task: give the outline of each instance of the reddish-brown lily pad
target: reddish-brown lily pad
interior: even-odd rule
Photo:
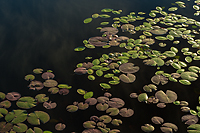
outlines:
[[[168,83],[168,78],[165,77],[161,75],[156,75],[152,77],[151,80],[153,83],[159,85],[161,83],[163,85],[167,83]]]
[[[91,68],[93,65],[91,62],[86,62],[88,63],[84,62],[82,65],[82,67],[86,68],[87,69]]]
[[[166,106],[166,104],[164,103],[159,103],[158,102],[157,107],[161,108],[165,108]]]
[[[135,112],[131,109],[123,108],[121,110],[120,108],[119,114],[123,117],[129,117],[133,115],[134,113]]]
[[[56,107],[57,105],[54,101],[52,104],[51,100],[50,102],[44,102],[43,105],[46,109],[52,109]]]
[[[66,125],[62,123],[59,123],[55,125],[55,129],[59,131],[61,131],[65,129]]]
[[[131,93],[130,96],[130,98],[137,98],[138,97],[137,93]]]
[[[105,37],[99,37],[101,36],[97,37],[93,37],[89,38],[88,42],[93,45],[96,46],[103,46],[107,44],[109,40],[109,39]]]
[[[102,133],[100,130],[96,129],[86,129],[81,133]]]
[[[68,105],[66,108],[68,112],[76,112],[78,109],[78,107],[74,105]]]
[[[6,98],[11,101],[15,101],[19,99],[21,96],[18,92],[9,92],[11,93],[7,93]]]
[[[98,97],[97,100],[98,102],[102,103],[106,103],[110,100],[109,99],[108,97],[100,96],[102,97]]]
[[[124,73],[134,73],[138,71],[139,71],[139,67],[138,66],[134,66],[134,64],[132,63],[125,63],[119,66],[119,70]]]
[[[107,92],[103,94],[105,95],[104,96],[109,98],[110,96],[111,98],[112,94]]]
[[[97,116],[91,116],[90,119],[91,121],[98,122],[99,121],[99,117]]]
[[[100,32],[104,32],[105,32],[110,35],[114,35],[118,33],[118,29],[113,27],[105,27],[101,29]],[[104,33],[104,34],[105,34],[105,33]]]
[[[3,133],[8,132],[13,126],[13,124],[4,122],[0,122],[0,132]]]
[[[97,103],[97,99],[93,98],[89,98],[85,100],[85,103],[88,103],[90,105],[95,105]]]
[[[52,73],[50,72],[46,72],[42,74],[42,78],[46,80],[47,79],[52,79],[56,76]]]
[[[31,82],[28,87],[30,88],[28,89],[37,90],[41,90],[44,86],[42,82],[40,81],[31,81]]]
[[[123,107],[125,103],[122,99],[118,98],[112,98],[112,100],[111,98],[109,102],[108,100],[108,105],[113,108],[119,108]]]
[[[69,93],[69,89],[63,88],[64,89],[60,89],[59,92],[60,95],[67,95]]]
[[[83,67],[79,67],[75,69],[74,72],[79,75],[86,74],[87,73],[87,69]]]

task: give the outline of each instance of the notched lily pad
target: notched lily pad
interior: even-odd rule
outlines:
[[[120,126],[118,125],[122,124],[122,121],[119,119],[113,119],[111,123],[112,124],[115,126]]]
[[[42,78],[46,80],[47,79],[52,79],[56,76],[52,73],[50,72],[46,72],[42,74]]]
[[[37,90],[41,90],[44,86],[42,82],[40,81],[31,81],[28,87],[30,88],[28,89]]]
[[[66,108],[68,112],[76,112],[78,109],[78,107],[74,105],[68,105]]]
[[[151,121],[155,124],[162,124],[164,121],[164,119],[160,117],[156,116],[155,116],[151,118]]]
[[[97,99],[93,98],[89,98],[85,100],[85,103],[88,103],[90,105],[95,105],[97,103]]]
[[[50,80],[47,80],[42,84],[46,87],[54,87],[58,85],[58,82],[56,80],[48,79]]]
[[[160,102],[167,103],[171,103],[175,101],[176,101],[177,97],[177,95],[174,91],[168,90],[166,91],[166,95],[161,89],[159,92],[158,90],[155,94],[155,97],[159,99]]]
[[[21,94],[17,92],[9,92],[11,93],[7,93],[6,98],[11,101],[15,101],[19,99],[21,96]]]
[[[96,106],[97,110],[102,111],[104,111],[108,109],[109,105],[105,103],[98,103]]]
[[[16,104],[19,108],[28,109],[35,107],[37,103],[35,99],[31,97],[21,97],[16,103]]]
[[[50,116],[45,112],[41,111],[34,111],[34,113],[30,113],[28,116],[27,120],[30,124],[35,125],[40,125],[40,121],[44,124],[48,122],[50,120]]]
[[[131,83],[135,81],[136,80],[136,76],[134,74],[128,73],[127,75],[123,74],[122,73],[119,77],[120,80],[126,83]]]
[[[131,109],[124,108],[120,109],[119,114],[123,117],[131,117],[134,113],[135,112]]]
[[[147,132],[151,132],[155,130],[154,126],[153,126],[150,124],[145,124],[145,126],[141,126],[141,128],[143,131],[149,133]]]
[[[38,102],[42,103],[48,101],[49,99],[49,97],[46,97],[46,94],[39,94],[35,96],[35,98]]]
[[[121,65],[120,64],[119,70],[124,73],[134,73],[138,71],[139,71],[139,67],[138,66],[134,66],[134,64],[132,63],[125,63]]]
[[[55,129],[58,131],[61,131],[65,129],[66,125],[62,123],[59,123],[55,125]]]
[[[119,111],[119,109],[117,108],[108,108],[106,111],[106,113],[111,113],[109,115],[113,116],[118,115]]]
[[[11,102],[7,100],[0,102],[0,107],[9,108],[11,106]]]
[[[99,117],[99,120],[104,122],[102,123],[109,123],[113,120],[112,119],[110,116],[106,115],[102,115],[103,116]]]
[[[125,103],[122,99],[118,98],[111,98],[109,102],[108,100],[108,105],[113,108],[119,108],[123,107]]]

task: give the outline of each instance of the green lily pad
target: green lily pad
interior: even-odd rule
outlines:
[[[115,126],[120,126],[118,125],[122,124],[122,121],[119,119],[113,119],[111,123],[112,124]]]
[[[153,60],[156,64],[158,66],[163,66],[165,62],[160,58],[153,58],[150,60]]]
[[[49,92],[52,94],[55,94],[59,92],[59,88],[55,87],[51,87],[53,88],[49,88],[48,91]]]
[[[88,69],[87,73],[89,74],[93,74],[94,71],[92,69]]]
[[[25,76],[25,80],[30,81],[34,80],[35,78],[35,76],[31,74],[29,74]]]
[[[176,7],[171,7],[167,9],[169,10],[167,11],[175,11],[179,9]]]
[[[108,22],[101,22],[100,25],[108,25],[110,23]]]
[[[50,120],[50,116],[45,112],[41,111],[34,111],[34,113],[30,113],[28,116],[27,120],[30,124],[35,125],[40,125],[40,121],[44,124],[48,122]]]
[[[3,100],[4,100],[6,95],[2,92],[0,92],[0,99]]]
[[[95,77],[92,75],[88,75],[88,79],[91,80],[95,80]]]
[[[180,83],[184,85],[191,85],[191,82],[187,80],[183,79],[178,81],[180,82]]]
[[[104,122],[102,123],[109,123],[113,120],[112,119],[110,116],[106,115],[103,115],[99,117],[99,120]]]
[[[39,94],[35,96],[35,98],[38,102],[42,103],[48,101],[49,99],[49,97],[46,97],[46,94]]]
[[[109,8],[105,8],[100,11],[102,12],[110,12],[114,10]]]
[[[99,65],[95,65],[91,67],[91,69],[96,70],[100,69],[104,66]]]
[[[59,83],[58,88],[62,88],[71,89],[73,87],[66,84],[60,84]]]
[[[103,76],[106,78],[110,78],[114,76],[114,74],[110,73],[108,73]]]
[[[186,56],[185,59],[186,62],[191,63],[192,62],[192,58],[190,56]]]
[[[193,124],[187,127],[188,130],[186,131],[189,133],[200,133],[200,124]]]
[[[109,105],[105,103],[98,103],[96,106],[97,110],[102,111],[104,111],[108,109]]]
[[[27,112],[25,110],[21,110],[17,109],[19,110],[14,110],[11,112],[10,112],[5,116],[5,120],[8,122],[13,123],[11,124],[15,124],[23,122],[27,119]]]
[[[106,111],[106,113],[109,113],[109,115],[114,116],[118,115],[119,111],[119,109],[117,108],[108,108]]]
[[[170,64],[174,67],[173,68],[177,69],[181,69],[181,66],[177,63],[174,62]]]
[[[196,66],[191,66],[187,69],[190,71],[195,73],[199,73],[200,72],[200,68]]]
[[[50,79],[48,80],[47,80],[44,82],[43,83],[44,86],[47,87],[53,87],[57,86],[58,82],[55,80]]]
[[[81,51],[85,50],[85,47],[81,46],[79,47],[77,47],[73,50],[76,51]]]
[[[96,75],[100,77],[101,76],[103,75],[103,71],[99,70],[97,70],[96,73]]]
[[[19,133],[25,132],[28,128],[26,124],[22,123],[18,123],[18,124],[13,126],[13,130],[17,132],[21,132]]]
[[[104,83],[100,83],[100,86],[105,89],[110,89],[112,87],[108,84]]]
[[[82,95],[85,95],[86,93],[86,91],[82,89],[77,89],[77,92]]]
[[[66,108],[67,111],[70,112],[76,112],[78,110],[78,106],[72,105],[68,105]]]
[[[0,102],[0,107],[9,108],[11,106],[11,102],[7,100]]]
[[[83,123],[83,127],[89,129],[95,128],[96,123],[93,121],[87,121]]]
[[[33,70],[33,73],[37,74],[41,74],[43,71],[43,69],[39,68],[37,68]]]
[[[98,15],[102,18],[110,18],[110,15],[104,14],[103,14]]]
[[[88,93],[84,94],[84,99],[87,99],[92,97],[93,96],[93,92],[86,92]]]
[[[35,107],[37,104],[37,103],[34,98],[30,97],[21,97],[16,103],[16,104],[19,108],[28,109]]]
[[[113,80],[108,82],[110,83],[109,84],[115,85],[121,83],[119,81]]]
[[[176,53],[172,51],[166,51],[162,54],[168,57],[172,57],[176,56]]]
[[[38,128],[39,127],[34,127],[33,131],[30,127],[26,132],[27,133],[43,133],[42,129]]]
[[[90,23],[92,20],[92,18],[87,18],[82,22],[86,23]]]
[[[8,114],[8,111],[4,108],[0,108],[0,118],[4,117],[4,115]]]
[[[184,72],[181,73],[181,78],[182,78],[189,81],[193,81],[197,80],[198,76],[196,73],[188,71]]]
[[[147,101],[148,97],[149,96],[145,93],[141,93],[140,95],[139,93],[138,100],[139,102],[143,102]]]

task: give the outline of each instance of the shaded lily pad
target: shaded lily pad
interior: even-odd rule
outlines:
[[[44,102],[43,105],[46,109],[52,109],[56,107],[57,105],[54,101],[52,104],[51,100],[50,102]]]
[[[0,102],[0,107],[9,108],[11,106],[11,102],[7,100]]]
[[[172,103],[172,102],[176,101],[177,97],[177,95],[174,91],[168,90],[166,91],[166,95],[161,89],[159,92],[158,90],[155,94],[155,97],[159,99],[160,102],[168,103]]]
[[[106,111],[106,113],[110,113],[108,114],[112,116],[118,115],[119,111],[119,109],[117,108],[108,108]]]
[[[28,89],[37,90],[41,90],[44,86],[42,82],[40,81],[31,81],[31,82],[28,87],[30,88]]]
[[[113,27],[105,27],[101,29],[100,32],[104,32],[104,34],[114,35],[118,33],[118,29]],[[105,32],[106,32],[106,33],[105,34]]]
[[[35,76],[31,74],[29,74],[25,76],[25,80],[30,81],[34,80],[35,78]]]
[[[17,132],[25,132],[28,128],[26,124],[22,123],[18,123],[18,124],[13,126],[13,130]]]
[[[97,110],[102,111],[104,111],[108,109],[109,105],[105,103],[98,103],[96,106]]]
[[[111,98],[109,102],[108,100],[108,105],[113,108],[119,108],[123,107],[125,103],[122,99],[118,98],[112,98],[112,100]]]
[[[199,73],[200,72],[200,68],[196,66],[191,66],[187,69],[192,72]]]
[[[123,108],[121,110],[120,108],[119,114],[123,117],[129,117],[133,115],[134,113],[135,112],[131,109]]]
[[[110,116],[106,115],[103,115],[99,117],[99,120],[104,122],[102,123],[109,123],[113,120],[112,119]]]
[[[46,97],[46,94],[39,94],[35,96],[35,98],[38,102],[42,103],[48,101],[49,99],[49,97]]]
[[[16,104],[19,108],[28,109],[35,107],[37,103],[34,98],[30,97],[21,97],[16,103]]]
[[[0,122],[0,132],[4,133],[2,132],[8,132],[13,126],[13,124],[4,122]]]
[[[96,46],[103,46],[107,44],[109,40],[108,38],[104,37],[91,37],[93,38],[89,38],[88,42],[93,45]]]
[[[93,98],[89,98],[85,100],[85,103],[88,103],[90,105],[95,105],[97,103],[97,99]]]
[[[11,112],[10,112],[5,116],[5,120],[8,122],[13,123],[11,124],[15,124],[23,122],[27,119],[27,112],[25,110],[21,110],[17,109],[19,110],[14,110]]]
[[[44,82],[43,83],[44,86],[47,87],[54,87],[58,85],[58,82],[55,80],[50,79],[48,80],[47,80]]]
[[[11,93],[7,93],[6,98],[11,101],[15,101],[19,99],[21,96],[18,92],[9,92]]]
[[[108,92],[106,92],[105,91],[104,96],[109,98],[110,96],[111,98],[112,94]]]
[[[75,73],[80,75],[84,74],[88,73],[87,72],[86,68],[82,67],[79,67],[74,70]]]
[[[39,68],[37,68],[33,70],[33,73],[38,74],[42,73],[43,71],[43,69]]]
[[[68,105],[66,108],[68,112],[76,112],[78,109],[78,107],[74,105]]]
[[[166,106],[166,104],[164,103],[159,103],[158,102],[157,107],[161,108],[165,108]]]
[[[153,126],[150,124],[145,124],[145,126],[141,126],[141,128],[143,131],[149,133],[147,132],[151,132],[155,130],[154,126]]]
[[[55,128],[57,131],[61,131],[65,129],[66,125],[61,123],[59,123],[55,125]]]
[[[69,93],[69,89],[63,88],[59,90],[59,94],[62,95],[67,95]]]
[[[49,88],[48,91],[49,92],[52,94],[55,94],[59,92],[59,88],[55,87],[51,87],[53,88]]]
[[[40,121],[44,124],[48,122],[50,120],[50,116],[45,112],[41,111],[34,111],[34,113],[30,113],[28,116],[27,120],[30,124],[35,125],[40,125]]]
[[[52,73],[50,72],[46,72],[42,74],[42,78],[45,79],[52,79],[56,76]]]

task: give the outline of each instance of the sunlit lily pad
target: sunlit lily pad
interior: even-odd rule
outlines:
[[[92,20],[92,18],[87,18],[82,22],[86,23],[90,23]]]
[[[161,131],[165,133],[170,132],[170,131],[173,132],[173,131],[177,132],[178,128],[175,124],[171,123],[165,123],[161,126],[163,127],[160,127]]]
[[[141,126],[141,128],[143,131],[148,133],[154,131],[155,130],[154,126],[153,126],[149,124],[145,124],[145,126]]]
[[[151,80],[153,83],[159,85],[161,83],[163,85],[167,83],[168,83],[168,78],[165,77],[161,75],[156,75],[152,77]]]
[[[81,102],[78,104],[78,108],[82,110],[84,110],[88,108],[90,106],[86,103],[83,104],[83,102]]]
[[[193,124],[187,127],[188,131],[187,129],[188,133],[199,133],[200,131],[200,124]]]
[[[50,116],[45,112],[41,111],[34,111],[34,113],[30,113],[28,116],[27,120],[30,124],[35,125],[40,125],[40,121],[44,124],[48,122],[50,120]]]
[[[42,129],[38,128],[39,127],[34,127],[33,131],[30,127],[26,132],[27,133],[43,133]],[[10,133],[11,133],[11,132],[10,131]]]
[[[37,103],[34,98],[30,97],[21,97],[16,103],[16,104],[19,108],[28,109],[35,107]]]
[[[156,116],[155,116],[151,118],[151,121],[155,124],[162,124],[164,122],[163,118]]]
[[[106,113],[110,113],[108,114],[112,116],[118,115],[119,111],[119,109],[117,108],[108,108],[106,111]]]
[[[189,81],[193,81],[197,80],[198,76],[196,73],[188,71],[184,72],[181,73],[181,78],[182,78]]]
[[[155,94],[155,97],[159,99],[160,102],[167,103],[171,103],[175,101],[176,101],[177,97],[177,95],[174,91],[168,90],[166,91],[166,95],[161,89],[159,92],[158,90]]]
[[[122,121],[119,119],[113,119],[111,123],[112,124],[115,126],[120,126],[118,125],[122,124]]]
[[[192,72],[199,73],[200,72],[200,68],[196,66],[191,66],[187,69]]]
[[[185,59],[186,62],[191,63],[192,62],[192,58],[190,56],[186,56]]]
[[[143,88],[143,90],[147,91],[145,92],[149,92],[156,91],[157,90],[157,86],[156,86],[153,84],[148,84],[150,85],[145,85]]]
[[[137,97],[139,102],[143,102],[147,101],[148,97],[149,96],[145,93],[141,93],[141,95],[140,93],[138,97]]]
[[[120,83],[120,82],[116,80],[111,80],[113,81],[109,81],[109,84],[116,85]]]
[[[123,74],[122,73],[119,77],[120,80],[126,83],[131,83],[135,81],[136,77],[136,76],[130,73],[126,74],[128,75]]]
[[[86,92],[88,93],[84,94],[84,99],[87,99],[92,97],[93,96],[93,92],[92,91],[90,92]]]
[[[58,84],[58,88],[60,88],[71,89],[73,87],[66,84]]]
[[[104,83],[100,83],[100,86],[105,89],[110,89],[112,87],[108,84]]]
[[[5,116],[5,120],[8,122],[13,123],[11,124],[15,124],[23,122],[27,119],[27,112],[25,110],[21,110],[17,109],[19,110],[14,110],[11,112],[10,112]]]
[[[139,67],[138,66],[134,66],[134,64],[132,63],[125,63],[121,65],[120,64],[119,70],[124,73],[134,73],[138,71],[139,71]]]

